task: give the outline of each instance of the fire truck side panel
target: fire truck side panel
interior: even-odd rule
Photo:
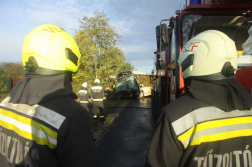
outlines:
[[[252,93],[251,91],[252,91],[252,67],[246,67],[248,68],[244,68],[236,71],[236,81],[240,83],[248,92]]]
[[[171,79],[170,92],[170,98],[169,103],[175,100],[176,98],[176,85],[177,87],[176,82],[175,70],[173,70]]]
[[[166,105],[166,101],[167,83],[167,76],[160,76],[160,77],[153,81],[152,94],[152,115],[155,120],[159,114],[161,108],[162,108]]]
[[[181,37],[181,33],[176,33],[176,38],[175,36],[176,40],[175,42],[176,44],[176,62],[175,60],[176,64],[175,70],[176,82],[176,99],[180,97],[181,95],[181,93],[184,89],[184,81],[181,75],[181,72],[180,67],[178,63],[178,60],[181,48],[181,42],[180,40],[182,36]],[[174,28],[176,28],[176,32],[180,32],[180,22],[179,18],[176,18],[176,25],[175,23],[176,27]]]
[[[166,95],[165,99],[166,97],[166,103],[164,104],[168,104],[170,101],[170,93],[171,81],[171,77],[172,73],[170,72],[169,71],[167,78],[167,84]]]
[[[185,32],[183,32],[183,18],[190,15],[199,15],[201,18],[200,22],[195,21],[196,25],[189,25],[189,31],[195,31],[194,35],[204,30],[211,29],[212,25],[207,25],[203,18],[209,19],[210,18],[214,20],[212,23],[216,24],[217,29],[224,32],[230,35],[230,31],[234,31],[228,27],[222,26],[222,27],[217,24],[223,21],[220,21],[221,17],[226,18],[225,16],[231,17],[234,16],[244,17],[243,15],[247,14],[252,16],[252,5],[251,1],[245,1],[248,3],[239,3],[242,2],[238,0],[234,0],[231,2],[225,1],[225,4],[196,4],[190,5],[177,16],[175,20],[175,27],[170,29],[168,34],[169,38],[169,48],[165,54],[165,64],[168,69],[164,72],[165,76],[162,76],[157,73],[157,78],[155,82],[153,82],[152,97],[152,112],[155,118],[159,115],[160,109],[174,100],[182,96],[185,91],[184,86],[184,81],[181,75],[181,69],[177,61],[182,48],[186,41],[187,41],[192,37],[190,33],[185,39],[183,36]],[[252,84],[252,66],[247,68],[237,70],[236,75],[236,79],[247,91],[251,92]],[[173,53],[171,45],[172,41],[172,35],[175,35],[175,62],[170,60]],[[233,40],[238,43],[236,45],[241,45],[237,38],[239,38],[236,35]],[[215,18],[219,19],[217,23],[216,21]],[[225,24],[229,22],[227,20]],[[232,28],[237,28],[233,26]],[[215,27],[212,28],[215,29]]]

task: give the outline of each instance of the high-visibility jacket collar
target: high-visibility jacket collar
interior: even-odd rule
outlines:
[[[15,88],[11,91],[10,95],[11,99],[10,102],[13,103],[19,103],[32,105],[42,103],[50,100],[55,98],[72,95],[75,97],[78,97],[73,93],[72,92],[72,86],[70,81],[67,75],[65,74],[58,74],[60,75],[44,76],[40,76],[36,75],[32,76],[28,76],[19,82]]]
[[[189,90],[194,97],[195,98],[201,101],[205,102],[222,110],[228,112],[226,111],[241,110],[250,110],[252,107],[252,97],[239,83],[234,80],[230,80],[214,81],[208,82],[196,80],[192,80]]]

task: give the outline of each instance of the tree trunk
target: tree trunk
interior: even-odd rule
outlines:
[[[95,69],[95,79],[97,79],[97,74],[96,61],[96,56],[94,57]]]

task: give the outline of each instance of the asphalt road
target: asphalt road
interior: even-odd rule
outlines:
[[[140,100],[136,99],[131,101],[120,113],[119,115],[110,126],[107,131],[100,140],[96,147],[104,167],[140,167],[144,166],[145,161],[150,141],[152,136],[153,130],[153,121],[151,115],[151,98],[145,98]]]

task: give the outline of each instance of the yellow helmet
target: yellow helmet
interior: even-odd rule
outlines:
[[[73,38],[66,32],[62,29],[56,26],[48,24],[43,24],[35,28],[25,37],[22,50],[22,63],[25,69],[25,74],[44,74],[48,75],[47,72],[52,70],[55,71],[62,72],[66,71],[70,71],[74,73],[78,70],[79,64],[79,60],[81,56],[78,46]]]
[[[95,79],[95,83],[100,83],[100,80],[99,79]]]

